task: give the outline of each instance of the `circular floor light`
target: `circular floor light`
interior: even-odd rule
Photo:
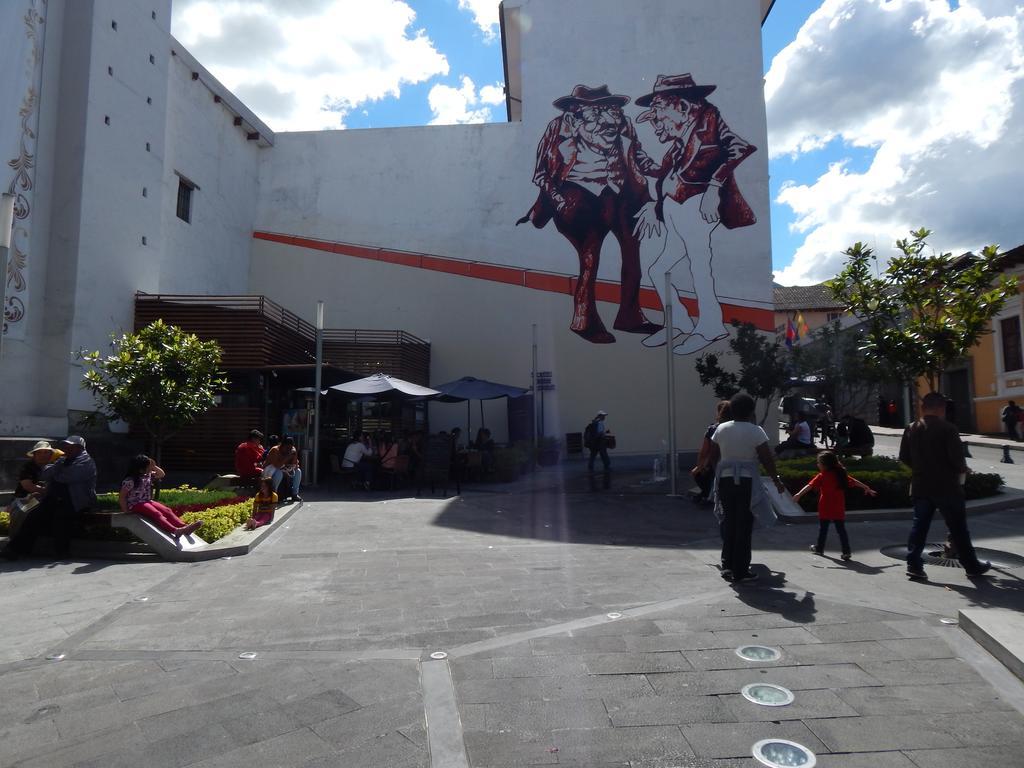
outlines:
[[[430,654],[430,658],[436,660],[442,660],[448,658],[448,653],[441,651],[435,651]]]
[[[62,652],[57,652],[59,653],[54,653],[46,656],[46,660],[57,661],[61,661],[66,658],[66,654]]]
[[[754,758],[764,765],[770,768],[813,768],[816,764],[816,757],[809,749],[794,742],[783,739],[764,739],[753,745],[752,752]]]
[[[245,660],[252,660],[257,658],[258,653],[250,651],[246,651],[239,654],[238,658]]]
[[[740,692],[747,700],[762,706],[787,706],[794,701],[794,694],[786,688],[777,685],[765,683],[745,685]]]
[[[735,650],[736,655],[745,660],[750,661],[778,661],[781,657],[781,650],[772,647],[757,645],[749,645],[740,647]]]
[[[611,612],[605,615],[608,617],[606,618],[614,620],[622,618],[622,613],[618,612]]]
[[[958,625],[958,620],[954,618],[943,617],[939,620],[941,624],[948,625]]]

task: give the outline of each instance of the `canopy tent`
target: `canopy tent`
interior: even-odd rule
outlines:
[[[439,391],[418,385],[384,374],[375,374],[370,376],[341,384],[333,385],[330,389],[357,396],[404,396],[408,398],[432,398],[441,394]]]
[[[467,440],[472,440],[470,420],[470,400],[480,400],[480,424],[484,427],[484,416],[483,401],[504,398],[519,398],[529,393],[528,389],[492,382],[467,376],[454,381],[443,384],[437,387],[441,394],[436,401],[451,403],[465,401],[467,405]]]

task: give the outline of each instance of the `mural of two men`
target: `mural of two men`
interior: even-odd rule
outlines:
[[[734,168],[757,149],[730,130],[717,108],[705,99],[717,86],[696,84],[691,74],[658,76],[651,92],[635,100],[638,106],[647,108],[636,121],[650,122],[659,141],[669,145],[660,163],[651,159],[642,148],[631,120],[622,112],[630,97],[611,94],[606,84],[595,88],[577,84],[571,94],[552,102],[563,113],[550,122],[538,146],[534,182],[540,189],[536,203],[517,224],[529,221],[539,229],[553,219],[556,229],[572,244],[579,257],[579,277],[574,291],[571,330],[592,343],[611,343],[615,341],[597,313],[596,289],[601,247],[610,232],[618,241],[621,253],[621,291],[619,309],[612,328],[625,332],[645,334],[644,346],[656,347],[671,343],[676,354],[692,354],[727,335],[714,283],[711,233],[721,224],[730,229],[755,224],[756,217],[741,195],[733,177]],[[647,267],[651,286],[660,286],[659,275],[671,269],[674,283],[690,276],[698,314],[694,320],[681,302],[682,315],[669,330],[645,317],[640,306],[641,241],[645,239],[653,240],[648,247],[657,254]],[[650,192],[648,178],[654,179],[654,196]],[[674,284],[677,299],[683,293]]]

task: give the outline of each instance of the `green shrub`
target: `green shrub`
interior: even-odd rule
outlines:
[[[5,536],[8,534],[10,523],[10,516],[8,512],[4,511],[0,511],[0,534]]]
[[[870,497],[857,489],[851,489],[846,493],[847,510],[909,507],[912,503],[909,494],[911,470],[896,459],[882,456],[872,456],[867,458],[845,457],[842,462],[850,474],[878,492],[877,497]],[[777,469],[788,490],[794,494],[818,472],[815,456],[777,460]],[[1000,475],[988,473],[972,473],[967,476],[965,491],[967,500],[991,496],[998,492],[1004,481]],[[800,502],[802,508],[813,512],[817,507],[817,493],[808,493]]]
[[[185,485],[175,488],[161,489],[159,501],[169,507],[174,508],[200,504],[207,504],[211,505],[238,496],[237,490],[228,489],[204,490]],[[119,508],[119,491],[97,495],[97,510],[115,509]]]
[[[211,508],[204,510],[187,513],[181,517],[187,523],[191,523],[201,519],[204,524],[196,533],[209,543],[222,538],[232,532],[249,518],[252,510],[252,503],[250,501]]]

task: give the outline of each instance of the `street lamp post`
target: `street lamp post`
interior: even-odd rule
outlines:
[[[322,355],[324,320],[324,301],[318,301],[316,307],[316,366],[315,373],[314,406],[313,469],[312,475],[313,485],[318,485],[320,434],[320,403],[322,380]]]
[[[677,495],[676,422],[675,381],[674,371],[675,355],[672,341],[673,321],[673,309],[675,293],[671,280],[671,271],[665,272],[664,325],[666,333],[668,406],[669,465],[670,493],[672,497]]]
[[[4,317],[6,308],[9,254],[14,220],[14,211],[15,195],[8,193],[3,193],[0,197],[0,358],[2,358],[3,340],[3,329]]]

